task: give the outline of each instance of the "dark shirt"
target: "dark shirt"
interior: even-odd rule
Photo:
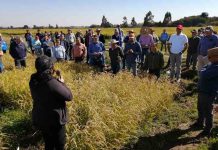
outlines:
[[[105,43],[105,39],[104,35],[100,34],[99,37],[99,41],[103,43],[104,45]]]
[[[209,49],[216,47],[218,47],[218,37],[216,35],[212,35],[210,36],[205,36],[202,38],[201,38],[198,48],[198,54],[203,56],[207,56],[208,55],[207,52]]]
[[[193,37],[189,38],[188,42],[189,41],[188,53],[193,54],[197,53],[198,51],[198,46],[200,41],[200,37],[199,36]]]
[[[34,73],[31,77],[29,85],[33,101],[32,119],[35,126],[39,128],[47,128],[55,126],[65,125],[67,123],[68,117],[66,105],[65,101],[69,101],[72,100],[72,94],[69,88],[67,88],[65,84],[60,82],[56,79],[47,73],[40,74]]]
[[[126,57],[126,61],[130,63],[137,62],[137,59],[140,54],[141,54],[142,50],[141,46],[138,42],[134,41],[136,42],[130,43],[130,42],[125,45],[124,53]],[[131,49],[133,50],[133,53],[129,53],[130,48]]]
[[[158,51],[159,52],[150,52],[146,58],[145,61],[145,70],[152,69],[162,69],[164,65],[164,58],[162,53]]]
[[[118,47],[114,49],[110,48],[109,51],[109,55],[111,62],[111,64],[120,63],[121,62],[121,58],[125,57],[124,56],[123,52],[121,48],[122,47]]]
[[[9,52],[12,57],[16,60],[23,59],[27,56],[26,55],[27,50],[25,44],[21,42],[22,43],[18,44],[14,42],[12,42],[10,46],[10,48]]]
[[[200,73],[200,78],[198,84],[198,91],[209,95],[212,96],[217,96],[218,88],[218,63],[213,63],[215,64],[208,65],[203,68]]]

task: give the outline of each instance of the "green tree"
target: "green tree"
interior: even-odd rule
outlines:
[[[137,26],[137,22],[135,21],[135,17],[133,17],[131,21],[131,25],[132,27],[136,27]]]
[[[126,16],[124,16],[123,19],[122,27],[126,28],[127,26],[128,28],[128,20]]]
[[[154,24],[154,20],[153,22],[154,16],[150,10],[145,16],[143,26],[152,26],[150,25]]]
[[[163,25],[166,26],[172,23],[172,16],[170,12],[166,12],[163,22]]]

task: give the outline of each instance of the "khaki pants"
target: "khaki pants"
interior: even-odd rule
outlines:
[[[209,64],[208,56],[206,56],[198,55],[198,59],[197,57],[198,63],[198,71],[202,71],[201,70],[205,65]]]

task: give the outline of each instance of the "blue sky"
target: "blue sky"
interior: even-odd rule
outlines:
[[[155,17],[154,20],[157,21],[162,21],[166,11],[171,11],[173,20],[181,18],[185,16],[196,15],[201,14],[201,12],[208,12],[210,16],[218,16],[218,9],[217,0],[184,0],[180,1],[176,0],[1,0],[0,16],[0,26],[22,26],[26,24],[31,26],[34,25],[46,25],[46,27],[49,23],[52,25],[67,26],[72,25],[76,26],[96,24],[100,24],[103,15],[105,15],[109,22],[114,24],[118,24],[122,23],[123,16],[127,16],[129,23],[132,17],[135,17],[137,22],[142,22],[146,12],[151,10]]]

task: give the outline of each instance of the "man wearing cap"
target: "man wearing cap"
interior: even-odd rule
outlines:
[[[137,42],[135,38],[135,34],[134,33],[130,33],[129,36],[129,41],[125,46],[124,50],[124,54],[126,58],[126,62],[127,68],[130,72],[131,68],[133,71],[133,75],[136,76],[137,76],[137,70],[138,56],[140,56],[142,52],[142,50],[141,45]]]
[[[52,150],[54,149],[59,150],[64,150],[65,145],[66,141],[66,132],[65,125],[68,120],[68,116],[66,104],[66,101],[71,101],[73,97],[70,89],[63,83],[63,79],[60,74],[60,71],[55,71],[53,61],[49,57],[44,55],[37,58],[35,62],[35,67],[37,72],[31,75],[31,78],[29,83],[31,94],[33,100],[32,119],[33,124],[37,129],[41,131],[45,144],[45,150]],[[59,76],[57,79],[53,76],[55,72]]]
[[[102,72],[105,65],[104,53],[105,49],[104,44],[98,40],[98,36],[97,35],[93,35],[93,40],[91,41],[93,41],[89,46],[88,52],[89,54],[89,63],[90,65],[99,67]]]
[[[207,51],[210,49],[218,46],[218,38],[217,36],[213,34],[213,27],[211,26],[207,26],[205,29],[205,36],[201,38],[198,48],[198,71],[201,71],[202,67],[208,64],[209,62],[207,55],[208,55]]]
[[[101,43],[105,44],[105,38],[103,34],[101,34],[101,29],[99,28],[95,30],[97,31],[96,32],[100,42],[103,42]]]
[[[186,35],[182,33],[183,27],[182,25],[178,25],[176,29],[176,34],[173,34],[170,38],[168,44],[168,48],[170,56],[170,60],[171,70],[170,78],[172,81],[175,76],[176,76],[177,83],[178,82],[180,82],[181,69],[182,59],[182,55],[186,50],[188,46],[188,39]],[[175,70],[176,67],[176,72]]]
[[[113,72],[113,74],[117,74],[120,71],[121,67],[121,61],[124,55],[121,47],[119,46],[118,45],[119,41],[117,41],[114,39],[112,39],[111,44],[111,48],[109,50],[109,55],[111,63],[111,68]]]
[[[70,56],[70,59],[73,59],[71,52],[74,44],[75,42],[75,36],[71,29],[68,29],[68,32],[65,37],[67,44],[65,45],[67,45],[66,50],[66,54],[69,58]]]
[[[9,51],[10,54],[14,60],[15,64],[15,65],[17,68],[26,67],[26,55],[27,49],[25,45],[22,41],[20,37],[18,35],[15,39],[15,42],[12,44],[11,45]]]
[[[198,113],[198,118],[196,123],[191,126],[193,127],[203,129],[204,126],[204,130],[201,134],[200,132],[200,136],[210,136],[213,125],[213,104],[218,95],[218,47],[211,49],[208,50],[208,58],[211,63],[211,64],[204,67],[203,68],[200,73],[200,78],[198,84],[198,101],[197,105]]]
[[[186,66],[188,70],[189,68],[191,63],[193,63],[193,65],[192,69],[195,70],[196,70],[197,58],[198,46],[200,41],[200,37],[197,35],[197,31],[195,29],[191,31],[192,35],[191,39],[190,37],[188,41],[189,43],[189,45],[187,53]]]

